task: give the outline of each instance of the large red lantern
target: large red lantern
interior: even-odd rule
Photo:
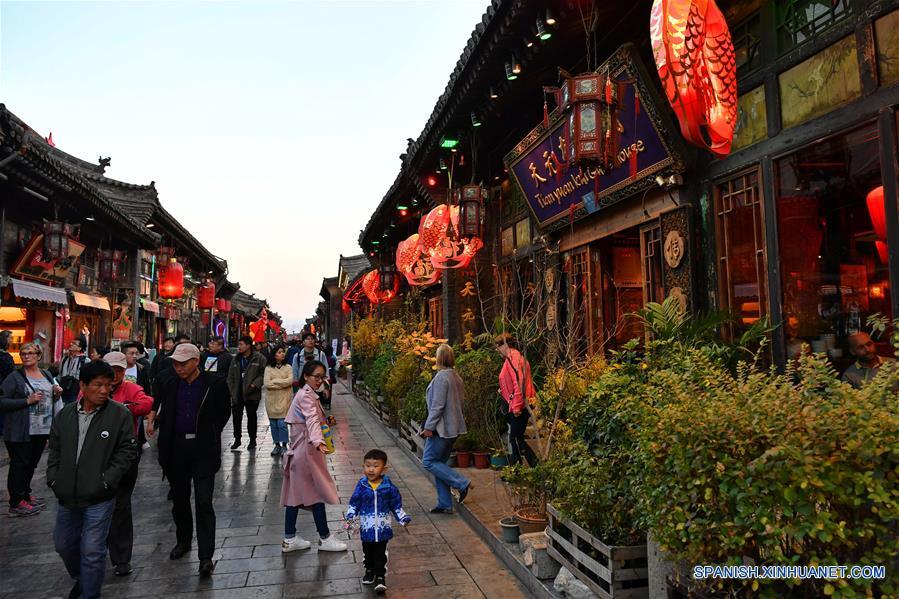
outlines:
[[[396,260],[397,269],[405,276],[408,283],[414,286],[427,286],[435,283],[440,280],[441,271],[435,268],[431,262],[430,256],[422,252],[419,242],[419,236],[417,232],[397,245]]]
[[[479,237],[463,238],[458,234],[459,220],[459,206],[448,207],[449,223],[445,235],[441,238],[436,246],[427,250],[429,256],[434,267],[438,269],[449,269],[466,268],[476,253],[483,247],[483,243]]]
[[[617,103],[616,92],[608,74],[588,73],[567,79],[561,89],[561,106],[567,113],[568,150],[567,163],[581,165],[589,164],[609,164],[617,152],[617,136],[614,126],[617,122]]]
[[[159,271],[158,290],[159,297],[166,299],[176,299],[183,297],[184,285],[184,274],[183,267],[173,257],[168,265]]]
[[[650,30],[656,66],[668,100],[677,115],[683,137],[695,145],[708,149],[717,156],[724,157],[730,153],[737,116],[737,94],[736,61],[731,35],[724,17],[713,0],[654,0],[651,15]]]
[[[462,187],[459,205],[460,203],[459,232],[460,236],[469,238],[474,237],[483,238],[482,232],[483,206],[487,193],[483,188],[477,185],[467,185]]]
[[[875,233],[878,239],[885,241],[887,237],[884,194],[884,190],[883,186],[877,186],[868,193],[866,200],[868,210]]]
[[[369,301],[374,304],[388,303],[393,300],[398,291],[399,279],[395,277],[394,288],[385,291],[381,289],[379,271],[376,269],[367,273],[362,280],[362,289]]]
[[[447,204],[441,204],[432,210],[426,215],[422,219],[419,226],[419,245],[425,253],[430,253],[431,250],[435,248],[446,235],[450,225],[450,206]]]
[[[125,252],[121,250],[99,250],[99,278],[104,281],[117,282],[125,279]]]
[[[221,312],[231,312],[232,307],[230,301],[219,297],[216,301],[216,309]]]
[[[216,288],[214,282],[206,280],[198,289],[197,294],[197,307],[200,309],[212,309],[215,305],[215,296]]]

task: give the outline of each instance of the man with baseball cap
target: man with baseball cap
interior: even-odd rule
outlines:
[[[131,561],[133,546],[133,524],[131,504],[131,497],[137,481],[139,464],[141,453],[141,444],[137,442],[137,458],[120,482],[116,494],[116,501],[107,542],[110,557],[116,576],[127,576],[132,572]],[[151,411],[154,399],[146,394],[142,386],[125,378],[129,363],[125,353],[118,351],[113,351],[104,355],[103,361],[113,368],[114,375],[110,399],[124,405],[131,412],[135,438],[137,438],[140,420]]]
[[[226,382],[201,372],[199,367],[200,353],[197,347],[189,343],[177,345],[171,356],[173,370],[176,376],[165,382],[157,399],[158,411],[156,419],[159,462],[172,487],[173,501],[172,512],[176,528],[177,543],[170,553],[170,560],[180,559],[190,551],[193,534],[193,521],[190,503],[192,481],[195,495],[199,568],[200,576],[209,577],[214,569],[212,558],[214,552],[215,518],[213,495],[215,476],[221,465],[221,433],[230,415],[230,393]]]

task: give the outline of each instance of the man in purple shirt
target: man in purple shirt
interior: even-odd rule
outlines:
[[[172,513],[176,527],[177,543],[170,553],[170,560],[180,559],[190,551],[193,534],[193,520],[190,503],[192,481],[195,494],[199,567],[200,576],[207,577],[212,574],[215,530],[215,514],[213,506],[213,492],[216,474],[221,467],[221,433],[230,415],[230,395],[227,383],[222,379],[208,376],[199,369],[200,352],[194,345],[187,343],[176,346],[171,358],[175,376],[166,382],[161,391],[157,417],[159,462],[172,487],[173,501]]]

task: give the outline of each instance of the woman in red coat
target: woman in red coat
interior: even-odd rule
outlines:
[[[517,342],[511,335],[504,333],[495,338],[496,349],[504,359],[504,364],[499,377],[500,393],[508,405],[507,419],[510,427],[511,463],[516,465],[523,456],[531,467],[538,463],[537,456],[525,440],[525,433],[529,420],[529,413],[526,403],[536,396],[529,363],[519,350]]]

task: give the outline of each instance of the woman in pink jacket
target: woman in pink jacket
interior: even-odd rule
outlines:
[[[330,532],[327,523],[325,504],[340,504],[335,484],[328,471],[326,460],[327,446],[324,440],[321,427],[327,422],[316,391],[322,386],[326,373],[325,365],[316,359],[305,362],[301,375],[305,383],[295,396],[284,420],[290,426],[291,441],[289,449],[284,455],[284,474],[282,486],[281,501],[286,508],[285,519],[285,533],[281,552],[289,552],[309,548],[312,543],[296,535],[296,520],[300,508],[311,511],[320,539],[318,551],[345,551],[348,545],[336,539]]]
[[[529,363],[519,350],[516,339],[505,332],[494,339],[497,350],[504,359],[504,364],[499,376],[499,385],[501,395],[508,405],[507,421],[510,427],[509,435],[512,454],[509,459],[512,464],[518,464],[522,455],[533,468],[538,462],[537,456],[525,440],[525,433],[529,419],[529,412],[525,403],[536,396]]]

